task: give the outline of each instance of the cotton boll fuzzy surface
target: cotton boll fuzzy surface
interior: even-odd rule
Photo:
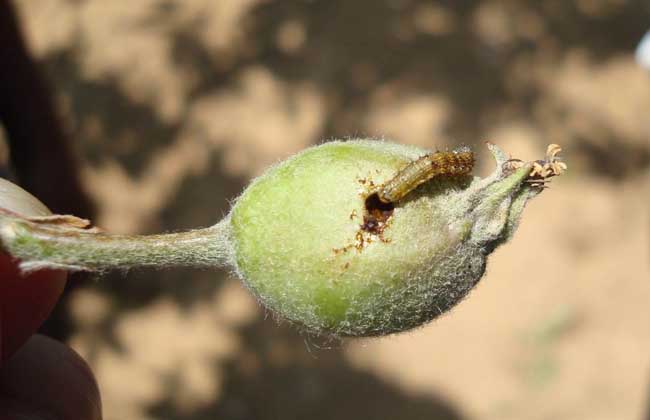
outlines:
[[[521,185],[530,171],[529,166],[507,175],[502,173],[499,160],[494,176],[483,180],[466,176],[439,177],[415,190],[404,199],[385,210],[386,217],[381,228],[375,231],[367,228],[372,196],[380,185],[391,179],[400,169],[429,152],[415,147],[376,141],[334,142],[310,149],[275,167],[253,182],[236,203],[231,214],[232,234],[236,263],[240,276],[267,307],[284,318],[299,324],[311,332],[337,336],[361,336],[384,335],[414,328],[438,316],[459,302],[483,275],[487,255],[510,235],[526,200],[539,191]]]
[[[306,328],[309,332],[329,336],[375,336],[410,330],[438,316],[459,302],[484,274],[487,255],[512,236],[527,200],[541,192],[549,178],[561,174],[567,167],[556,155],[562,150],[557,144],[548,146],[546,159],[532,162],[510,159],[496,146],[488,144],[497,164],[494,173],[484,179],[467,176],[474,163],[471,151],[434,152],[386,142],[359,140],[346,142],[333,142],[304,151],[269,170],[247,187],[229,215],[211,227],[158,235],[115,235],[90,226],[89,221],[65,214],[32,218],[9,212],[0,212],[0,244],[5,251],[20,260],[20,267],[27,272],[47,268],[93,271],[141,267],[168,268],[178,267],[233,268],[265,305],[275,313]],[[400,192],[394,202],[386,200],[385,190]]]

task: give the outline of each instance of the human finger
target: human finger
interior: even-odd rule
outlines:
[[[0,420],[28,419],[87,420],[101,420],[101,399],[96,381],[86,362],[73,350],[61,343],[41,335],[34,335],[0,370]]]
[[[18,270],[18,262],[7,254],[0,252],[0,366],[34,333],[50,313],[61,294],[65,285],[67,273],[63,271],[43,270],[25,275]],[[25,190],[6,180],[0,178],[0,207],[25,216],[45,216],[49,214],[49,210],[39,201]]]

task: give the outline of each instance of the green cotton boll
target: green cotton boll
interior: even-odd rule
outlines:
[[[69,215],[34,215],[2,204],[3,198],[11,198],[11,188],[0,189],[0,250],[15,258],[23,272],[51,269],[77,271],[127,270],[135,267],[170,268],[182,266],[212,269],[231,267],[268,309],[310,332],[327,336],[377,336],[408,330],[423,324],[450,309],[464,298],[485,272],[487,255],[513,235],[527,201],[545,188],[549,179],[566,171],[567,165],[557,156],[562,149],[554,143],[548,146],[545,159],[528,162],[509,158],[494,145],[488,145],[496,161],[496,170],[484,179],[471,176],[474,159],[469,149],[432,153],[419,148],[376,141],[360,140],[344,142],[334,142],[311,148],[275,166],[251,183],[234,205],[230,214],[212,227],[154,235],[111,234],[93,226],[89,221]]]
[[[542,189],[527,182],[533,164],[507,169],[507,158],[496,146],[489,145],[497,161],[497,170],[485,179],[464,175],[439,175],[417,187],[398,202],[386,205],[368,198],[405,167],[430,152],[416,147],[379,141],[355,140],[344,142],[332,142],[308,149],[270,169],[251,184],[237,200],[230,215],[230,238],[237,273],[265,306],[280,317],[300,325],[312,333],[336,336],[377,336],[409,330],[428,322],[451,308],[463,299],[484,274],[488,255],[513,234],[525,203]],[[377,230],[367,223],[371,214],[381,214],[383,225]],[[378,205],[380,213],[371,213]]]

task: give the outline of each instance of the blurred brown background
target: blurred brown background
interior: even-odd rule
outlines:
[[[633,62],[634,47],[650,24],[650,4],[645,1],[604,0],[494,1],[339,0],[285,1],[244,0],[42,0],[14,2],[29,48],[54,91],[56,103],[79,163],[81,184],[96,207],[95,222],[109,231],[147,233],[211,225],[218,220],[249,180],[273,163],[322,140],[362,136],[381,137],[431,148],[470,144],[480,154],[483,174],[491,168],[482,141],[491,140],[519,158],[541,158],[547,143],[561,143],[570,171],[530,205],[515,239],[492,256],[486,277],[469,298],[448,315],[416,331],[388,338],[348,342],[328,348],[268,318],[242,287],[225,273],[190,270],[140,271],[77,280],[46,329],[75,348],[87,359],[99,379],[107,419],[636,419],[650,415],[650,256],[648,196],[650,156],[650,75]],[[8,148],[0,141],[0,161],[7,161]]]

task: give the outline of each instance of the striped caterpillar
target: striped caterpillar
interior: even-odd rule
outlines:
[[[397,173],[394,177],[382,185],[377,192],[378,199],[384,203],[396,203],[417,187],[435,177],[440,176],[457,176],[466,175],[470,173],[474,165],[474,157],[472,152],[465,148],[458,151],[446,152],[436,152],[425,155],[411,162]]]

